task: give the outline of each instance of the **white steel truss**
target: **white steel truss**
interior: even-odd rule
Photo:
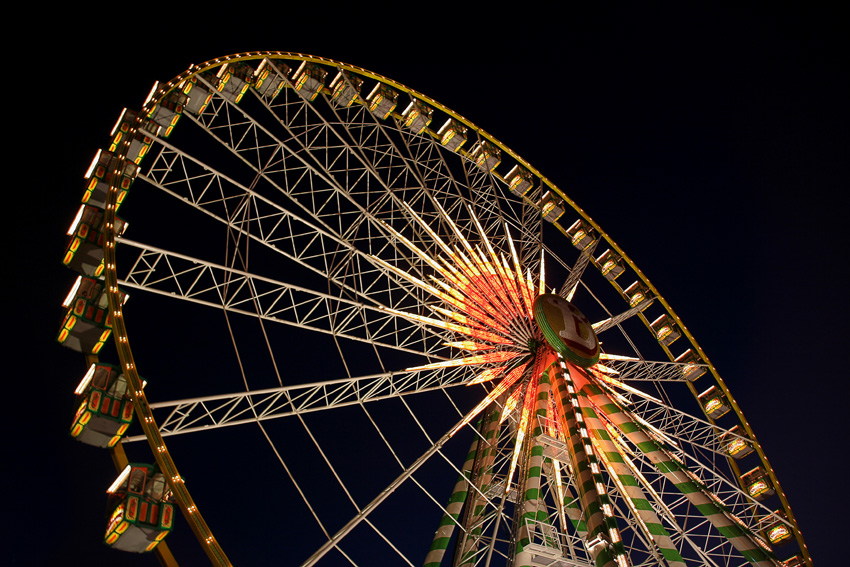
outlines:
[[[643,311],[669,309],[652,300],[624,306],[624,288],[604,281],[592,254],[601,237],[584,250],[573,240],[561,240],[560,248],[544,244],[544,232],[564,233],[574,218],[587,218],[577,208],[551,227],[543,220],[541,198],[549,183],[536,176],[524,197],[513,194],[499,172],[474,160],[470,150],[489,139],[482,131],[470,130],[463,150],[449,150],[432,128],[413,133],[398,110],[383,121],[361,98],[347,105],[324,90],[313,100],[287,77],[277,99],[250,88],[239,104],[215,88],[213,76],[197,75],[197,88],[211,91],[210,103],[199,115],[186,114],[177,130],[190,130],[189,136],[156,137],[136,183],[152,188],[226,235],[224,247],[178,242],[191,250],[170,251],[171,244],[120,239],[122,288],[135,289],[259,321],[273,367],[280,364],[263,325],[273,322],[305,338],[320,335],[335,347],[345,371],[315,377],[308,383],[251,389],[249,372],[242,370],[246,390],[230,394],[206,394],[150,404],[164,437],[257,423],[278,453],[264,426],[299,421],[355,511],[346,518],[335,516],[331,523],[342,528],[325,538],[304,565],[319,563],[329,553],[340,552],[351,564],[366,564],[343,551],[347,534],[369,527],[398,560],[410,565],[419,561],[392,538],[393,528],[374,518],[393,493],[413,484],[426,496],[427,508],[450,517],[440,525],[454,525],[454,563],[487,567],[511,562],[524,529],[535,564],[590,567],[593,547],[582,518],[582,486],[564,432],[538,435],[519,446],[522,400],[493,427],[508,391],[473,421],[460,421],[460,428],[436,434],[424,425],[438,411],[414,406],[418,398],[443,394],[453,420],[470,413],[458,394],[483,368],[453,362],[482,345],[459,346],[465,337],[459,326],[429,324],[447,315],[440,297],[451,296],[462,303],[465,291],[436,288],[447,250],[484,257],[489,246],[521,265],[519,278],[534,282],[534,292],[580,290],[576,297],[611,316],[596,327],[599,333],[619,327],[627,353],[602,361],[630,415],[655,439],[672,440],[669,451],[740,524],[755,533],[773,510],[743,491],[723,445],[733,438],[748,442],[746,435],[686,412],[673,392],[690,394],[693,369],[713,370],[705,364],[665,362],[648,358],[678,357],[651,332],[640,336],[625,329],[635,315],[648,327]],[[747,561],[635,444],[617,439],[639,486],[687,566],[739,567]],[[401,470],[382,478],[386,488],[368,500],[350,495],[357,484],[339,473],[342,467],[318,441],[304,419],[360,407]],[[607,492],[632,567],[670,564],[612,473],[597,484]],[[448,504],[419,471],[441,457],[466,488],[469,503],[459,517]],[[425,443],[412,460],[405,442],[391,438],[396,428],[372,417],[373,402],[402,404]],[[456,431],[490,444],[464,472],[450,457],[448,447]],[[544,453],[534,521],[522,516],[523,492],[533,457]],[[368,352],[379,371],[358,369],[359,358],[342,353],[351,344]],[[567,282],[539,281],[550,258]],[[340,75],[346,88],[359,89],[349,76]],[[482,350],[498,353],[508,347],[495,343]],[[539,347],[538,337],[528,341],[529,351]],[[514,390],[529,384],[528,371]],[[482,323],[468,316],[468,329]],[[497,270],[482,277],[500,278]],[[323,64],[327,71],[344,67]]]

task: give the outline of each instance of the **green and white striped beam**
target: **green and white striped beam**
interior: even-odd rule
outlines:
[[[583,412],[571,373],[583,373],[575,366],[566,362],[563,358],[559,356],[558,364],[560,372],[555,373],[558,393],[556,402],[569,437],[568,447],[583,512],[583,518],[587,526],[586,546],[598,567],[623,567],[629,564],[613,512],[613,507],[606,492],[598,461],[594,451]]]
[[[446,508],[447,513],[443,515],[424,563],[424,567],[439,567],[442,561],[455,529],[469,490],[469,483],[479,444],[479,440],[477,436],[473,441],[462,468]]]
[[[530,445],[530,449],[525,467],[525,478],[522,488],[520,501],[516,504],[522,508],[519,523],[515,530],[516,538],[514,567],[532,567],[532,556],[527,549],[531,539],[529,524],[548,523],[550,519],[541,496],[541,482],[544,460],[543,445],[539,438],[543,432],[540,417],[546,418],[551,386],[549,369],[539,367],[547,362],[549,357],[538,357],[532,380],[537,377],[536,387],[532,390],[536,396],[536,401],[534,417],[527,425],[529,430],[525,437]]]
[[[673,484],[688,500],[742,555],[746,560],[758,567],[773,567],[779,564],[768,545],[723,507],[719,498],[700,482],[698,478],[682,463],[676,459],[655,439],[647,433],[637,420],[631,417],[630,412],[616,403],[595,384],[590,382],[581,390],[592,405],[599,409],[655,466],[661,475]]]
[[[624,498],[629,509],[646,537],[655,544],[661,556],[658,560],[669,567],[685,567],[685,562],[654,510],[636,478],[622,456],[596,412],[590,407],[583,407],[582,410],[595,447],[605,467]]]
[[[483,440],[479,441],[477,451],[481,454],[477,455],[478,467],[471,480],[479,490],[470,499],[467,505],[468,509],[464,516],[463,526],[465,533],[460,536],[464,538],[459,547],[461,560],[456,565],[461,566],[474,565],[479,551],[479,546],[483,533],[482,527],[489,503],[488,499],[484,497],[492,488],[494,473],[494,465],[498,452],[499,417],[500,413],[494,405],[487,411],[484,418],[485,422],[483,433]]]

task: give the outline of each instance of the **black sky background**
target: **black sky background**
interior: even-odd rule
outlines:
[[[11,259],[4,286],[13,306],[9,320],[12,369],[4,429],[9,437],[4,475],[16,513],[3,517],[13,565],[155,565],[155,558],[122,556],[101,545],[105,489],[114,474],[107,454],[75,443],[66,434],[73,412],[71,392],[85,369],[80,356],[53,343],[63,313],[59,306],[74,277],[60,266],[66,230],[78,206],[84,171],[124,107],[139,108],[153,81],[169,79],[193,63],[244,50],[277,50],[307,53],[353,63],[404,83],[457,111],[513,149],[573,198],[634,260],[675,309],[725,379],[771,460],[818,566],[837,565],[846,530],[847,402],[847,255],[847,129],[848,71],[846,19],[823,7],[711,9],[665,5],[558,12],[529,4],[490,16],[426,8],[417,17],[390,9],[382,19],[369,16],[371,7],[301,11],[290,7],[218,14],[198,21],[188,13],[152,19],[150,13],[118,14],[113,8],[52,15],[46,24],[19,23],[31,32],[20,67],[6,67],[16,86],[5,94],[16,141],[10,170],[25,174],[5,189],[11,196]],[[203,558],[191,554],[184,564],[202,564]],[[214,454],[219,468],[228,455]]]

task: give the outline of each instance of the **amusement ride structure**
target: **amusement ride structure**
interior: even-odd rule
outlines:
[[[180,511],[214,566],[231,564],[215,533],[231,528],[203,519],[210,497],[194,499],[176,464],[192,447],[169,451],[185,439],[250,436],[268,448],[284,498],[277,516],[242,515],[241,523],[271,523],[285,552],[279,563],[292,565],[613,566],[812,567],[811,558],[774,471],[729,389],[669,304],[617,244],[559,188],[497,139],[437,101],[378,74],[341,62],[295,53],[251,52],[208,61],[154,87],[140,111],[125,111],[87,173],[81,207],[71,229],[63,263],[78,274],[57,341],[86,355],[90,368],[77,390],[78,402],[70,433],[76,440],[109,449],[120,473],[110,490],[104,543],[127,552],[155,552],[166,566],[177,564],[166,545]],[[137,352],[181,348],[182,340],[198,345],[191,379],[172,376]],[[158,325],[164,336],[182,321],[190,321],[169,347],[145,345],[144,325]],[[146,441],[152,454],[148,463],[127,463],[124,445]],[[233,468],[242,485],[252,472],[250,463]],[[175,392],[179,399],[147,398],[153,390]],[[144,226],[143,206],[157,211],[157,221]],[[173,309],[193,315],[164,316]]]

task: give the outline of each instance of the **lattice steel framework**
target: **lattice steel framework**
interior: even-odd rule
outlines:
[[[612,239],[548,179],[486,132],[430,98],[376,74],[346,64],[297,54],[251,53],[207,62],[158,87],[132,127],[152,142],[127,202],[144,201],[147,192],[179,211],[177,227],[152,226],[141,231],[151,242],[117,238],[120,265],[108,264],[106,274],[126,290],[138,290],[223,314],[232,332],[238,318],[257,322],[265,343],[245,347],[234,337],[238,357],[269,356],[279,385],[259,388],[245,365],[228,393],[202,391],[184,400],[147,402],[139,385],[135,401],[140,418],[158,429],[128,436],[126,442],[153,438],[156,457],[168,454],[162,438],[182,434],[214,435],[220,427],[259,425],[289,475],[286,450],[265,427],[286,420],[299,423],[319,452],[316,466],[329,471],[348,501],[331,520],[314,519],[325,535],[292,562],[377,564],[389,556],[403,564],[460,565],[522,564],[571,566],[608,565],[781,565],[765,542],[764,525],[781,522],[794,536],[803,564],[811,563],[778,480],[727,387],[669,305]],[[471,388],[461,387],[500,362],[457,363],[461,341],[490,341],[485,351],[506,354],[526,348],[540,365],[539,336],[525,344],[481,338],[486,313],[453,317],[444,309],[461,295],[441,273],[460,283],[487,264],[494,292],[555,291],[569,298],[594,320],[606,354],[594,379],[618,408],[603,411],[592,388],[573,393],[577,410],[557,409],[558,386],[576,379],[551,367],[520,376],[515,386],[500,393],[496,380]],[[367,502],[357,498],[330,446],[322,443],[310,416],[336,416],[345,409],[361,411],[375,428],[362,434],[380,437],[395,462],[377,474],[387,486]],[[325,337],[332,346],[328,374],[289,384],[280,359],[299,355],[297,346],[284,355],[273,341],[279,327],[290,337]],[[417,486],[416,515],[431,515],[440,525],[429,554],[427,541],[416,546],[377,519],[381,506],[400,506],[408,516],[414,501],[393,502],[392,494],[408,484]],[[192,97],[210,96],[209,104],[185,111],[170,138],[145,119],[168,94],[180,90]],[[763,467],[776,496],[764,502],[748,493],[728,446],[734,439],[753,449],[749,464]],[[392,403],[403,406],[420,442],[401,440],[371,410]],[[247,80],[245,96],[236,97],[221,70],[252,71],[262,60],[280,90]],[[670,459],[717,511],[708,513],[658,462],[659,453]],[[618,535],[599,536],[588,508],[594,492],[607,507]],[[421,396],[450,408],[451,421],[432,427],[431,410],[413,406]],[[730,413],[712,417],[698,391],[713,385]],[[652,451],[616,428],[623,415],[654,443]],[[434,456],[441,456],[448,480],[433,484],[423,471]],[[432,125],[420,129],[405,106],[415,103],[433,111]],[[367,87],[397,100],[391,113],[359,91]],[[117,296],[111,297],[119,346],[128,341]],[[438,125],[451,120],[467,143],[457,148]],[[456,462],[452,444],[472,442],[465,464]],[[373,547],[348,543],[348,533],[375,535]],[[124,369],[136,368],[128,348],[118,347]],[[585,460],[593,470],[595,489],[583,487]],[[512,165],[522,171],[528,187],[518,188]],[[484,410],[472,406],[489,394],[495,400]],[[321,70],[336,78],[332,87],[320,82]],[[565,212],[560,217],[546,208],[548,198]],[[533,404],[539,408],[532,420],[524,417]],[[107,248],[113,248],[116,236],[107,231]],[[512,327],[503,336],[527,336]],[[298,488],[313,513],[310,495]],[[581,429],[585,447],[575,447]]]

